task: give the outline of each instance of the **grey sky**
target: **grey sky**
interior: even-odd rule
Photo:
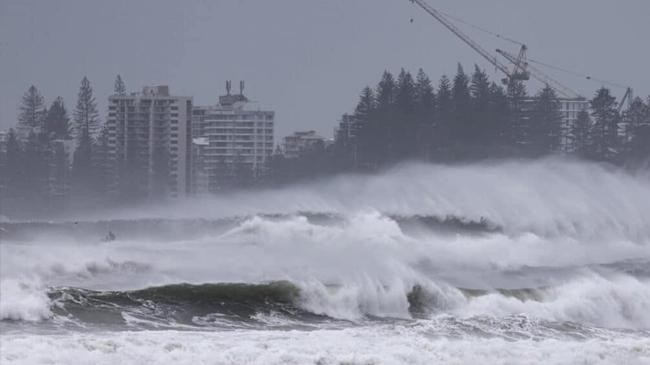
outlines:
[[[260,107],[277,110],[277,138],[296,130],[316,129],[328,137],[342,113],[352,110],[362,87],[375,84],[384,68],[397,73],[402,66],[415,72],[420,66],[436,81],[443,73],[454,74],[458,60],[469,69],[475,61],[497,79],[494,70],[444,28],[405,0],[163,0],[0,0],[0,127],[5,128],[15,123],[19,99],[31,83],[36,85],[50,103],[57,95],[63,96],[70,111],[73,107],[81,78],[86,74],[91,81],[104,119],[106,98],[112,90],[115,74],[121,74],[131,92],[147,84],[169,84],[174,94],[194,96],[195,104],[212,104],[223,91],[225,79],[246,80],[248,97],[260,101]],[[530,57],[601,78],[632,86],[640,97],[650,95],[650,49],[647,38],[650,33],[650,0],[429,0],[430,4],[473,23],[526,42],[530,48]],[[554,74],[564,78],[565,83],[589,97],[599,85],[569,76]],[[466,28],[469,33],[491,50],[498,47],[515,51],[517,47]],[[625,90],[612,89],[618,97]]]

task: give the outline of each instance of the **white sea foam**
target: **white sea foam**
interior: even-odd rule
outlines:
[[[349,364],[362,365],[373,364],[392,365],[417,364],[428,365],[433,363],[450,364],[616,364],[642,365],[650,363],[650,339],[636,336],[616,336],[612,338],[599,338],[582,341],[549,339],[543,340],[525,339],[513,342],[500,338],[469,337],[462,339],[452,339],[433,336],[423,332],[418,327],[386,326],[339,330],[299,331],[234,331],[225,333],[161,332],[139,332],[76,334],[56,336],[23,335],[17,336],[0,336],[3,351],[0,355],[3,364],[145,364],[258,364],[262,365],[285,364]]]
[[[486,218],[513,233],[532,232],[541,235],[586,237],[593,239],[607,237],[624,237],[647,242],[650,238],[650,178],[646,175],[632,175],[596,164],[556,159],[547,159],[536,161],[483,163],[464,166],[452,166],[409,164],[396,167],[378,176],[343,176],[277,190],[226,195],[165,205],[96,214],[85,214],[78,219],[135,218],[168,217],[173,218],[189,218],[223,217],[260,213],[283,213],[301,211],[348,213],[370,208],[386,214],[456,216],[477,221]]]
[[[194,241],[164,242],[121,241],[115,244],[55,244],[47,242],[22,245],[2,244],[2,264],[3,306],[18,319],[33,320],[48,317],[44,285],[36,290],[30,282],[21,283],[23,273],[32,272],[47,286],[70,286],[107,290],[127,290],[184,282],[197,284],[235,282],[256,283],[286,279],[301,288],[300,306],[309,311],[337,318],[358,321],[367,316],[410,318],[408,295],[416,285],[428,294],[426,306],[433,314],[452,313],[462,317],[481,315],[498,316],[525,313],[549,320],[582,322],[605,327],[650,328],[650,285],[646,280],[619,273],[595,272],[584,265],[619,261],[631,258],[650,258],[649,247],[627,241],[587,243],[571,239],[541,237],[533,234],[514,236],[497,233],[482,236],[462,235],[454,236],[430,234],[413,237],[403,232],[395,221],[375,211],[366,211],[347,217],[343,223],[329,226],[315,224],[300,216],[278,219],[253,217],[223,235]],[[542,290],[538,301],[526,301],[497,293],[468,298],[457,287],[494,289],[499,288],[547,288]],[[20,303],[36,303],[44,315],[31,315],[35,311],[28,309],[20,316],[14,308],[31,308]]]
[[[50,308],[51,304],[44,287],[39,282],[32,279],[17,280],[13,279],[2,279],[0,282],[0,320],[7,320],[40,321],[53,317]]]

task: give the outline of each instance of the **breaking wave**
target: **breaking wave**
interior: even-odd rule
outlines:
[[[362,283],[351,283],[340,285],[328,285],[312,282],[293,283],[284,281],[261,284],[226,283],[197,285],[179,284],[128,291],[99,291],[71,288],[40,288],[22,284],[10,286],[3,282],[3,295],[11,296],[11,300],[4,300],[0,313],[4,321],[54,321],[58,323],[115,327],[127,325],[145,329],[190,327],[243,328],[268,326],[268,318],[274,317],[284,326],[314,326],[325,323],[363,323],[368,321],[430,319],[452,315],[458,319],[499,318],[521,315],[557,323],[578,323],[607,328],[626,328],[650,331],[650,282],[627,276],[607,278],[592,274],[580,277],[557,287],[483,290],[459,288],[432,282],[410,286],[366,286]]]
[[[344,175],[317,182],[268,191],[246,192],[191,200],[158,206],[154,205],[105,213],[89,212],[81,216],[65,218],[76,221],[121,219],[132,220],[158,218],[173,219],[227,219],[234,216],[248,216],[252,214],[292,214],[299,212],[333,213],[344,215],[372,208],[387,215],[408,217],[419,216],[439,218],[454,217],[470,222],[486,221],[510,234],[532,233],[550,237],[572,237],[580,239],[626,238],[647,243],[650,238],[650,177],[642,174],[634,174],[597,164],[551,158],[534,161],[499,161],[461,166],[407,164],[396,167],[378,176],[358,175]]]

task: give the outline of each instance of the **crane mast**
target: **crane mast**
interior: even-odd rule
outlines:
[[[624,106],[626,101],[628,102],[628,108],[630,108],[634,99],[634,95],[633,90],[631,87],[626,87],[626,92],[620,102],[618,108],[618,110],[619,114],[622,110]]]
[[[569,98],[575,99],[580,98],[580,95],[571,89],[554,79],[544,73],[536,68],[526,63],[526,66],[531,77],[548,86],[555,90],[559,94],[564,97]],[[516,65],[518,61],[518,58],[508,52],[498,49],[495,51],[501,55],[509,61]]]
[[[525,58],[527,47],[522,44],[519,55],[516,61],[514,71],[511,72],[507,66],[503,64],[494,56],[487,51],[480,45],[464,33],[450,21],[440,12],[432,7],[423,0],[409,0],[413,3],[419,6],[430,15],[437,20],[450,31],[458,37],[465,43],[478,53],[492,65],[506,75],[506,79],[503,80],[504,84],[507,84],[511,81],[515,81],[530,80],[530,75],[526,69],[527,65]]]

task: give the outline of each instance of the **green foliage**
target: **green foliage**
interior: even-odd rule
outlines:
[[[85,76],[82,80],[78,95],[78,99],[74,113],[75,128],[75,132],[78,144],[81,144],[81,138],[85,138],[89,137],[93,139],[99,131],[100,127],[99,120],[99,114],[97,110],[97,104],[93,95],[93,90],[88,79]]]
[[[616,98],[610,94],[610,90],[603,87],[598,90],[591,102],[593,123],[590,134],[590,153],[591,157],[597,160],[614,162],[618,156],[619,141],[618,130],[619,117],[617,106]]]
[[[31,130],[43,128],[45,114],[45,108],[44,99],[36,87],[32,85],[23,96],[19,108],[19,116],[18,114],[19,127],[23,128],[26,132],[26,135]]]
[[[69,123],[69,118],[62,98],[58,97],[51,105],[47,112],[47,115],[45,119],[45,129],[44,131],[49,140],[54,140],[58,139],[63,140],[71,139],[71,129]]]
[[[547,86],[537,94],[529,120],[527,148],[531,156],[541,156],[559,151],[561,142],[562,124],[563,117],[560,111],[560,104],[557,96],[554,90]]]

